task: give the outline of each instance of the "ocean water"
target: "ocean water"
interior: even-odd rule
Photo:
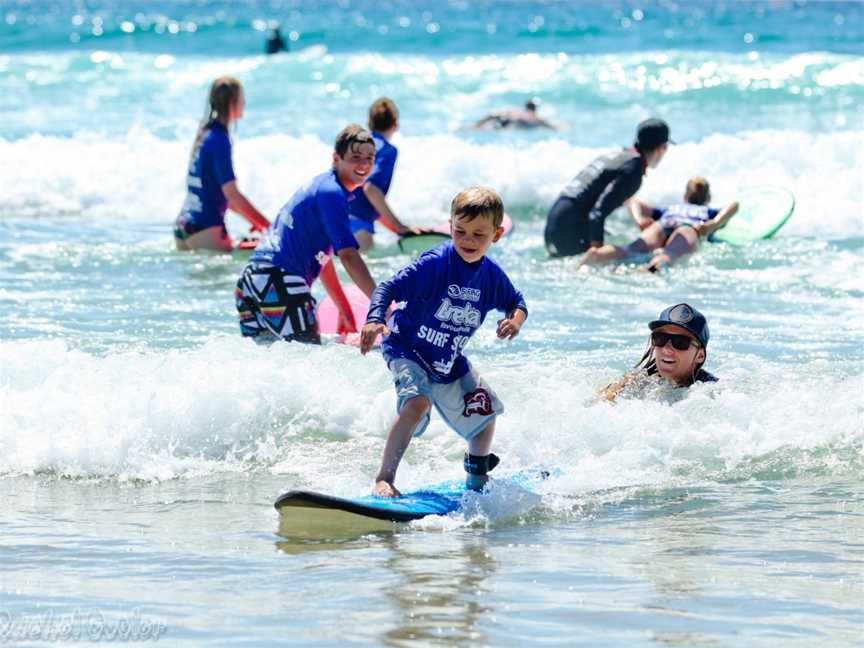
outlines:
[[[0,607],[0,641],[14,645],[146,641],[178,645],[518,645],[853,646],[864,637],[864,83],[864,4],[818,2],[405,2],[0,1]],[[389,200],[402,220],[420,225],[441,223],[454,193],[470,183],[499,190],[517,226],[492,252],[525,294],[532,314],[516,341],[500,342],[488,321],[466,352],[507,405],[494,441],[502,475],[537,465],[556,467],[534,507],[492,496],[470,514],[434,518],[373,533],[311,535],[283,527],[271,503],[281,492],[298,487],[352,496],[369,490],[396,402],[382,358],[339,344],[258,348],[238,335],[231,294],[244,257],[174,252],[170,225],[183,200],[186,161],[210,81],[221,74],[237,75],[247,91],[246,115],[234,132],[234,161],[241,189],[271,217],[302,181],[328,167],[333,135],[384,93],[401,107],[400,156]],[[639,190],[647,202],[676,202],[691,174],[706,175],[719,205],[749,186],[780,185],[796,194],[796,212],[775,238],[741,247],[711,245],[659,277],[628,265],[578,272],[573,261],[547,260],[541,244],[545,214],[563,185],[593,156],[631,143],[635,123],[651,114],[667,119],[677,144]],[[594,394],[640,359],[651,320],[667,305],[686,300],[707,314],[712,333],[707,366],[721,382],[609,405]],[[435,417],[426,435],[412,443],[396,480],[402,490],[460,476],[464,444]],[[562,127],[555,133],[474,133],[461,128],[489,111],[519,104],[530,95],[541,99],[541,114]],[[384,233],[368,260],[375,279],[383,279],[409,261]],[[271,58],[261,54],[267,28],[279,20],[292,51]],[[608,239],[623,242],[635,234],[625,214],[607,220]],[[231,216],[228,229],[240,236],[244,221]]]

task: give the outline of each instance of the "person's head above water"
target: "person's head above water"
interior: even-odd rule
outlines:
[[[668,124],[660,118],[650,118],[638,123],[634,146],[645,159],[649,167],[655,168],[663,158],[669,143],[676,144],[671,138]]]
[[[599,395],[606,400],[613,401],[626,389],[645,384],[638,379],[645,376],[657,376],[676,387],[689,387],[696,382],[716,382],[717,378],[702,368],[707,358],[707,347],[709,340],[709,329],[705,316],[687,303],[680,303],[664,309],[657,318],[648,324],[651,331],[648,348],[638,363],[621,379],[607,386]]]
[[[368,116],[368,127],[370,131],[381,133],[385,133],[398,128],[399,111],[393,100],[387,97],[380,97],[373,102],[369,109]]]
[[[486,187],[474,186],[460,191],[454,198],[451,204],[451,235],[454,248],[459,256],[469,264],[482,260],[491,245],[499,240],[503,233],[502,223],[504,211],[502,199],[494,190]]]
[[[536,112],[539,104],[540,103],[538,99],[532,97],[526,100],[525,105],[525,110],[532,113]]]
[[[706,318],[697,310],[688,304],[682,303],[664,309],[659,317],[648,324],[652,332],[649,349],[643,360],[648,360],[646,367],[650,373],[658,373],[662,378],[679,385],[688,386],[694,382],[707,357],[707,347],[710,335]]]
[[[349,124],[338,134],[334,143],[333,160],[333,166],[339,180],[348,191],[352,191],[363,184],[371,171],[374,164],[376,150],[373,138],[363,127],[357,124]]]
[[[705,205],[709,203],[711,199],[710,188],[709,182],[703,177],[698,176],[690,179],[687,184],[685,191],[684,198],[685,202],[696,205]]]
[[[230,76],[223,76],[214,80],[211,86],[208,98],[208,107],[205,122],[219,122],[227,127],[233,121],[243,116],[244,100],[242,86],[239,80]]]

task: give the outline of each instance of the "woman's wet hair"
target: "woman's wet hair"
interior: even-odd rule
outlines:
[[[242,86],[239,80],[230,76],[223,76],[214,80],[210,88],[204,116],[199,126],[189,160],[194,160],[206,132],[213,124],[218,122],[227,128],[229,124],[231,110],[238,100],[242,91]]]
[[[211,86],[208,99],[208,108],[205,121],[209,123],[217,121],[227,126],[229,122],[230,113],[232,108],[238,99],[242,90],[242,86],[239,80],[230,76],[223,76],[214,80]]]

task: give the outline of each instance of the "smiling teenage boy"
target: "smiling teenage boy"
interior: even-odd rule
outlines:
[[[503,202],[493,190],[482,187],[471,187],[457,194],[451,205],[451,240],[425,253],[375,290],[361,338],[361,353],[368,353],[379,333],[384,336],[382,347],[384,357],[394,377],[397,396],[397,417],[390,430],[373,493],[391,497],[401,495],[393,484],[398,465],[412,437],[421,435],[429,423],[431,406],[435,406],[448,425],[469,443],[465,459],[466,481],[469,488],[480,491],[488,480],[487,473],[498,464],[499,458],[490,452],[495,428],[495,417],[503,411],[501,402],[461,353],[490,310],[502,310],[506,316],[498,322],[497,335],[503,339],[515,338],[528,315],[525,300],[498,264],[486,256],[488,248],[502,236]],[[385,321],[387,308],[392,301],[403,304]]]
[[[356,324],[331,259],[334,251],[353,282],[368,296],[372,295],[375,284],[359,252],[349,224],[348,203],[353,191],[364,183],[374,164],[375,144],[368,132],[358,125],[352,124],[345,127],[336,138],[331,169],[317,176],[296,191],[264,234],[239,279],[235,293],[242,335],[262,341],[289,340],[320,344],[320,334],[315,315],[315,300],[311,294],[311,287],[318,275],[340,311],[339,332],[356,332]]]

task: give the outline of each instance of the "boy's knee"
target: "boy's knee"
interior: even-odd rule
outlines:
[[[431,408],[431,402],[426,396],[416,396],[406,401],[401,411],[401,415],[410,417],[415,420],[419,420],[429,412]]]

